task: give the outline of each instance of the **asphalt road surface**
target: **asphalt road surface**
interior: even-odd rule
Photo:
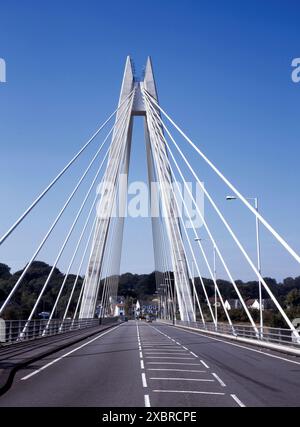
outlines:
[[[207,336],[166,325],[131,321],[120,325],[54,354],[18,371],[10,389],[0,397],[0,407],[37,407],[42,406],[69,407],[187,407],[300,406],[300,359],[295,357]]]

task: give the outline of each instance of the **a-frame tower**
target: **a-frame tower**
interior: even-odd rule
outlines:
[[[156,179],[160,182],[161,202],[164,215],[171,261],[174,275],[174,284],[181,320],[190,321],[195,321],[195,316],[191,294],[189,277],[179,222],[175,201],[169,189],[172,184],[171,174],[166,146],[162,138],[154,138],[143,95],[143,88],[158,102],[157,92],[150,58],[148,58],[143,80],[139,81],[134,76],[131,60],[128,56],[126,63],[119,103],[119,109],[116,118],[116,122],[123,120],[123,129],[121,135],[116,126],[112,137],[112,141],[104,181],[110,184],[101,196],[97,211],[97,215],[94,238],[87,273],[85,279],[79,318],[94,318],[99,288],[103,261],[116,194],[118,178],[120,174],[128,175],[130,157],[133,122],[135,116],[145,116],[145,138],[146,142],[149,185],[154,181],[156,172]],[[134,95],[129,105],[125,102],[134,91]],[[152,217],[152,226],[159,219]],[[121,221],[121,227],[123,232],[124,217]],[[124,193],[123,197],[125,202],[126,197]],[[120,250],[122,245],[122,241],[120,241]],[[162,127],[159,132],[163,133]]]

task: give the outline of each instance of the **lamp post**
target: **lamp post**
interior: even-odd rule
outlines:
[[[213,243],[213,265],[214,283],[214,290],[215,296],[214,294],[215,302],[215,321],[216,331],[218,327],[218,314],[217,289],[216,282],[217,278],[216,261],[216,247]],[[195,242],[207,241],[205,239],[199,238],[194,238]]]
[[[261,275],[261,249],[260,238],[260,223],[258,218],[256,215],[256,237],[257,259],[257,268],[260,275]],[[262,284],[260,278],[259,279],[259,299],[260,321],[260,335],[262,339],[263,337],[263,329],[264,325],[263,318],[262,295]],[[248,197],[247,200],[254,201],[254,206],[257,212],[259,211],[258,197]],[[227,196],[225,200],[230,201],[237,200],[237,196]]]

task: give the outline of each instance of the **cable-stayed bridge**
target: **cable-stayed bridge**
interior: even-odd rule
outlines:
[[[260,261],[259,227],[263,226],[291,258],[300,264],[300,257],[251,203],[186,134],[160,105],[150,57],[147,62],[142,80],[135,76],[131,59],[127,57],[118,106],[69,162],[0,239],[0,247],[4,252],[6,242],[48,195],[72,168],[76,168],[78,159],[91,147],[96,146],[95,153],[43,236],[25,267],[0,306],[0,340],[3,346],[0,350],[0,359],[5,373],[17,377],[10,389],[3,383],[0,405],[13,405],[156,406],[255,406],[298,405],[300,386],[299,366],[300,338],[296,325],[287,315],[262,275]],[[155,325],[132,321],[119,324],[114,315],[117,302],[124,224],[127,206],[127,192],[134,121],[136,117],[143,117],[147,160],[148,186],[157,190],[150,192],[151,216],[159,317]],[[63,236],[50,272],[39,292],[27,320],[6,320],[7,311],[24,284],[26,275],[48,243],[81,187],[87,181],[88,187],[72,221]],[[255,262],[219,207],[213,194],[202,182],[203,178],[189,157],[191,150],[227,187],[233,198],[239,199],[256,221],[258,258]],[[235,280],[228,261],[209,218],[204,215],[203,207],[188,184],[188,173],[201,191],[204,198],[225,228],[258,283],[257,296],[260,306],[260,323],[256,322]],[[75,234],[77,238],[64,279],[60,285],[51,312],[46,320],[38,320],[38,314],[56,268]],[[215,262],[220,264],[231,284],[240,308],[244,311],[248,322],[234,323],[216,274]],[[266,293],[285,324],[284,328],[264,327],[261,294]],[[204,266],[209,273],[215,292],[214,303],[209,296],[202,271]],[[214,251],[214,266],[210,264],[204,240],[210,241]],[[57,317],[57,308],[66,292],[68,296],[62,316]],[[189,208],[189,203],[203,226],[201,234]],[[68,275],[76,269],[76,275],[71,287],[67,283]],[[219,322],[218,309],[224,313],[227,322]],[[97,142],[104,129],[111,126],[101,142]],[[86,271],[82,285],[78,282],[82,271]],[[52,354],[50,363],[43,359]],[[278,372],[278,378],[274,380],[273,372]],[[83,217],[82,229],[77,228]],[[197,276],[201,286],[195,285]],[[90,177],[94,167],[97,173]],[[39,361],[33,367],[32,360]],[[60,393],[52,393],[58,387]]]

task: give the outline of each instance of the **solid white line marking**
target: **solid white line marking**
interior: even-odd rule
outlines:
[[[208,392],[196,391],[192,391],[174,390],[153,390],[153,392],[160,393],[177,393],[194,394],[198,394],[213,395],[217,395],[224,396],[225,394],[226,393]]]
[[[151,407],[149,395],[145,395],[144,398],[145,403],[145,407]]]
[[[171,362],[146,362],[149,364],[162,364],[160,365],[166,364],[176,365],[193,366],[199,366],[199,364],[197,363],[187,363]]]
[[[198,373],[206,373],[206,371],[200,370],[191,370],[179,369],[161,368],[149,368],[148,371],[163,371],[180,372]]]
[[[179,351],[175,352],[176,351],[172,352],[149,352],[145,351],[145,354],[150,355],[182,355],[187,353],[183,352],[177,352]]]
[[[208,365],[202,360],[199,361],[203,364],[205,368],[210,369]]]
[[[24,377],[20,379],[22,380],[26,380],[37,374],[42,371],[56,363],[68,356],[81,349],[85,347],[98,339],[111,332],[112,332],[121,326],[122,325],[118,325],[118,326],[103,333],[99,335],[93,339],[69,352],[50,362],[39,369]]]
[[[151,359],[165,359],[182,360],[193,360],[193,358],[189,357],[173,357],[165,356],[167,357],[163,356],[146,356],[146,358]]]
[[[226,387],[226,384],[221,380],[217,374],[213,373],[212,374],[220,384],[222,387]]]
[[[142,379],[143,387],[146,388],[148,387],[145,373],[140,374],[142,375]]]
[[[166,378],[152,377],[149,379],[154,380],[163,380],[180,381],[190,381],[207,382],[214,382],[214,380],[208,379],[202,379],[178,378]]]
[[[144,365],[144,361],[142,360],[140,361],[141,365],[141,369],[144,370],[145,369]]]
[[[240,400],[236,395],[232,394],[231,393],[231,397],[237,402],[240,407],[246,407],[246,405],[242,402]]]
[[[271,354],[263,352],[264,351],[254,349],[238,344],[237,344],[213,337],[199,333],[186,330],[186,329],[179,328],[177,327],[178,330],[185,331],[185,332],[200,336],[224,343],[229,345],[244,349],[250,351],[258,353],[261,355],[263,355],[285,361],[291,363],[295,364],[300,365],[300,362],[299,362],[285,358]],[[272,350],[275,351],[277,350]]]

